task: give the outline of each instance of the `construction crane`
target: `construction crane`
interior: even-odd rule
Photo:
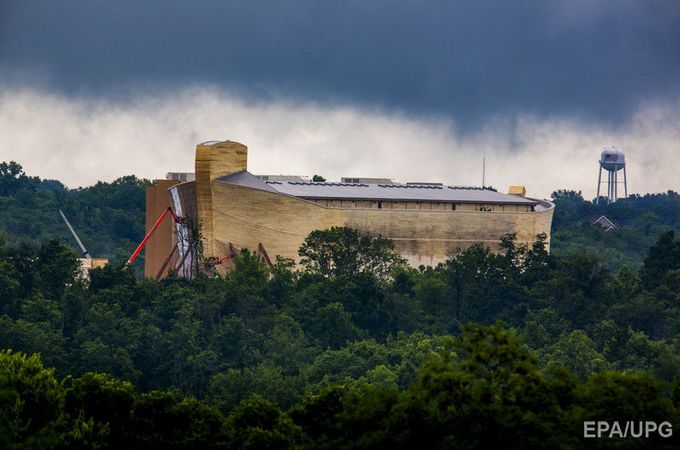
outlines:
[[[61,209],[59,209],[59,212],[64,221],[75,239],[80,248],[82,252],[81,257],[83,258],[92,259],[90,254],[82,242],[69,221]]]
[[[130,265],[134,262],[141,252],[145,247],[149,240],[163,221],[168,214],[172,214],[171,215],[175,223],[181,223],[179,219],[174,212],[171,207],[168,207],[160,216],[155,223],[151,228],[137,248],[128,260],[126,265]]]
[[[82,276],[87,280],[89,277],[89,270],[96,268],[102,268],[108,264],[108,259],[104,258],[93,258],[88,251],[75,231],[73,227],[61,209],[59,209],[59,213],[66,224],[81,250],[81,257],[79,258]]]
[[[171,207],[167,207],[165,211],[161,214],[154,224],[149,230],[144,238],[127,261],[126,266],[130,266],[137,258],[141,252],[146,246],[148,242],[154,234],[165,218],[169,215],[173,218],[174,223],[183,225],[187,225],[185,218],[177,216]],[[180,243],[176,243],[173,247],[171,251],[162,264],[155,278],[159,280],[162,276],[171,260],[179,248]],[[177,267],[182,267],[188,256],[193,253],[190,248],[189,251],[185,251],[182,256]]]
[[[167,207],[159,217],[127,261],[126,266],[130,266],[137,258],[167,216],[170,215],[176,224],[185,224],[187,223],[185,218],[177,216],[171,207]],[[215,267],[222,264],[231,259],[235,258],[237,253],[234,246],[230,243],[229,246],[229,254],[221,259],[214,257],[210,258],[206,261],[207,265]],[[156,280],[160,279],[167,268],[168,265],[177,252],[180,244],[176,243],[169,254],[163,262],[156,276]],[[262,243],[259,243],[259,252],[263,259],[271,269],[275,268]],[[176,267],[182,267],[186,259],[193,251],[190,249],[183,253]]]

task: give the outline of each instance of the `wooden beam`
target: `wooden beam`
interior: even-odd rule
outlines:
[[[175,244],[172,250],[165,260],[161,266],[161,267],[157,274],[155,279],[158,280],[161,278],[167,267],[170,261],[174,255],[178,248],[178,244]]]
[[[273,269],[274,267],[271,260],[268,255],[262,243],[259,243],[258,248],[260,253],[263,257],[268,265],[270,269]]]

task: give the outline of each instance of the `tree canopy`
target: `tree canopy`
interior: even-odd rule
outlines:
[[[256,252],[243,250],[226,276],[203,272],[189,281],[174,274],[161,281],[145,279],[117,262],[91,272],[89,280],[81,279],[66,228],[61,243],[26,219],[25,195],[48,211],[59,202],[90,209],[93,218],[67,212],[87,240],[88,221],[108,221],[124,211],[142,231],[143,181],[130,178],[75,191],[26,176],[19,168],[0,167],[1,201],[7,208],[0,216],[6,234],[0,234],[0,350],[0,412],[0,448],[310,448],[517,448],[678,447],[676,440],[584,441],[583,420],[664,420],[680,426],[680,282],[679,241],[673,233],[675,194],[630,199],[630,204],[598,205],[615,219],[631,216],[637,225],[611,234],[579,222],[596,207],[573,191],[555,194],[556,203],[572,202],[573,210],[556,219],[552,253],[546,250],[546,236],[538,236],[531,246],[518,245],[513,235],[502,236],[499,253],[478,244],[452,254],[437,267],[409,267],[394,251],[391,241],[343,227],[312,232],[300,249],[301,265],[279,258],[271,269]],[[638,264],[614,267],[603,247],[610,239],[619,255],[634,255]],[[633,247],[624,242],[643,235]],[[9,224],[28,223],[26,230]]]

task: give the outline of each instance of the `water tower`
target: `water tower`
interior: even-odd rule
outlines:
[[[600,190],[602,182],[602,170],[607,170],[607,203],[615,202],[618,197],[618,187],[619,183],[623,183],[625,197],[627,197],[627,182],[625,162],[625,156],[622,151],[613,147],[611,148],[606,148],[602,151],[599,163],[600,167],[598,176],[598,180],[596,204],[599,203],[600,195]],[[623,182],[618,182],[618,172],[623,169]]]

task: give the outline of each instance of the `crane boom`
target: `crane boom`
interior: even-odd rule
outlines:
[[[149,240],[156,230],[160,225],[169,212],[172,216],[174,221],[177,223],[178,219],[171,207],[168,207],[161,215],[154,224],[144,238],[137,248],[133,253],[127,262],[126,265],[132,264],[144,248]]]
[[[82,252],[82,257],[87,258],[92,258],[88,251],[85,247],[80,239],[69,221],[61,209],[59,209],[59,212],[66,224],[79,246]]]

